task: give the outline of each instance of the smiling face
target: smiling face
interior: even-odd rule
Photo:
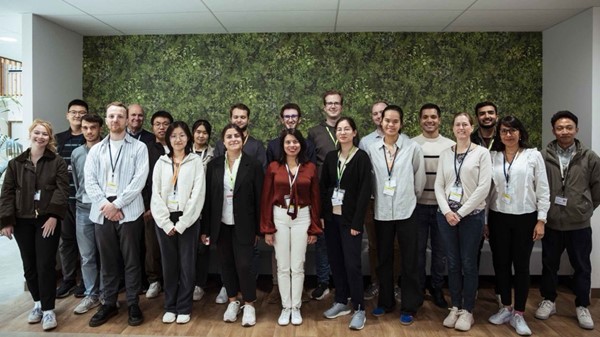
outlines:
[[[231,111],[231,115],[230,122],[233,124],[237,125],[243,131],[245,131],[248,126],[249,122],[248,113],[246,110],[235,108]]]
[[[129,129],[135,132],[138,132],[142,128],[144,120],[144,112],[142,107],[138,104],[134,104],[128,107],[128,125]]]
[[[154,135],[155,135],[158,140],[162,141],[165,139],[166,131],[170,124],[170,122],[169,118],[158,116],[160,117],[155,117],[152,126]]]
[[[72,105],[69,109],[66,115],[66,117],[70,125],[71,129],[77,129],[81,127],[81,118],[85,115],[86,115],[88,111],[87,110],[84,106],[76,105]]]
[[[345,144],[352,143],[353,139],[356,135],[357,131],[353,129],[349,122],[345,120],[341,120],[337,125],[336,132],[336,137],[339,142],[341,145]]]
[[[371,109],[371,118],[373,123],[378,127],[380,126],[382,118],[382,113],[383,111],[387,106],[388,105],[382,102],[381,102],[374,104]]]
[[[473,129],[471,122],[467,116],[461,114],[455,117],[453,124],[453,132],[457,140],[466,140],[470,139],[470,136]]]
[[[284,139],[283,143],[284,151],[287,157],[297,157],[301,149],[301,145],[297,138],[293,135],[291,134],[287,134]]]
[[[169,137],[169,141],[175,153],[183,151],[185,151],[185,148],[188,142],[188,138],[184,130],[180,127],[176,127],[172,132]]]
[[[511,126],[507,125],[501,125],[499,130],[500,134],[500,139],[507,149],[513,149],[519,147],[519,140],[521,136],[519,130]]]
[[[85,121],[86,120],[82,120],[82,127],[81,125],[83,135],[86,140],[86,142],[90,143],[94,143],[98,141],[100,138],[101,129],[98,123]]]
[[[300,116],[299,112],[295,109],[285,109],[282,113],[282,117],[280,118],[282,123],[286,129],[295,129],[300,122]]]
[[[568,118],[559,118],[554,124],[552,132],[556,138],[559,145],[560,146],[565,149],[572,145],[575,141],[575,138],[578,132],[578,127],[572,119]]]
[[[30,138],[32,147],[44,148],[49,144],[50,138],[50,134],[44,125],[38,124],[31,130],[30,134]]]
[[[477,110],[477,115],[478,123],[481,128],[488,129],[495,127],[498,117],[496,110],[493,106],[489,105],[481,107]]]
[[[399,111],[393,110],[389,110],[385,111],[384,115],[382,116],[382,120],[381,124],[383,132],[384,132],[385,136],[391,137],[395,137],[398,135],[402,125],[401,119]]]
[[[334,94],[325,96],[325,104],[323,109],[328,119],[335,120],[339,119],[340,116],[343,109],[341,96],[337,94]]]
[[[196,146],[202,147],[208,144],[209,135],[204,125],[199,125],[194,132],[194,142]]]
[[[242,134],[240,134],[237,130],[233,128],[228,128],[230,129],[227,129],[224,135],[224,140],[223,138],[224,145],[228,152],[234,151],[237,152],[241,151],[243,145]]]
[[[423,133],[428,134],[433,134],[439,132],[440,119],[436,109],[423,109],[421,112],[420,121],[420,125]]]

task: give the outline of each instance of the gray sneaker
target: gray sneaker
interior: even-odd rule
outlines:
[[[372,283],[366,291],[365,289],[364,296],[364,300],[370,300],[374,298],[378,295],[379,291],[379,287],[378,284]]]
[[[324,317],[329,319],[333,319],[338,317],[340,316],[347,315],[351,313],[351,307],[348,305],[343,304],[335,302],[334,302],[331,308],[330,308],[324,312]]]
[[[55,314],[53,310],[50,310],[43,313],[42,326],[43,330],[47,331],[53,329],[57,327],[57,323]]]
[[[349,326],[350,329],[355,330],[359,330],[363,329],[366,321],[366,315],[364,310],[356,310],[352,316]]]
[[[101,304],[99,299],[97,297],[87,296],[81,300],[81,301],[74,310],[75,315],[76,314],[83,314],[94,308],[99,306]]]
[[[28,316],[28,323],[31,324],[39,323],[42,319],[43,315],[43,313],[40,307],[34,307]]]

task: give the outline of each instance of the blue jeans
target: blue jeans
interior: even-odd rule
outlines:
[[[464,217],[456,226],[450,226],[446,220],[444,215],[438,212],[438,227],[446,249],[448,273],[449,284],[452,306],[472,312],[474,307],[478,283],[478,274],[477,257],[479,245],[483,231],[484,223],[484,212]]]
[[[95,225],[89,218],[90,211],[89,204],[82,204],[78,203],[76,207],[76,234],[81,260],[81,268],[82,278],[84,283],[86,296],[98,297],[99,293],[99,286],[100,282],[99,277],[99,265],[100,259],[98,255],[98,250],[96,245],[95,230]]]
[[[330,275],[330,267],[328,259],[326,240],[323,233],[319,235],[317,235],[317,240],[315,246],[315,265],[316,273],[318,284],[324,284],[329,285]]]
[[[444,282],[444,275],[446,267],[446,258],[444,244],[439,231],[437,219],[437,205],[427,205],[417,204],[416,210],[417,214],[417,220],[419,224],[418,255],[418,260],[419,280],[420,290],[424,292],[426,284],[426,252],[428,245],[428,240],[430,241],[431,255],[431,266],[430,270],[431,278],[431,287],[437,289],[442,289]]]

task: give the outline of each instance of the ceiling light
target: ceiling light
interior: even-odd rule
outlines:
[[[16,38],[8,37],[0,37],[0,41],[5,42],[17,42],[17,39]]]

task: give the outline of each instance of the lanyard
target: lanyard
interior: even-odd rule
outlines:
[[[292,179],[292,174],[290,169],[287,163],[285,164],[288,175],[288,179],[290,188],[290,197],[292,194],[292,188],[298,176],[301,165],[300,163],[298,166],[296,172],[293,176],[293,178]]]
[[[208,146],[206,149],[202,150],[196,150],[194,147],[194,153],[199,154],[199,155],[203,161],[207,155],[208,151]]]
[[[340,185],[340,182],[346,167],[347,162],[352,156],[355,150],[354,146],[352,146],[347,157],[345,159],[343,164],[341,164],[341,159],[340,161],[341,153],[341,149],[338,153],[337,178],[337,180],[336,184],[339,189]]]
[[[470,149],[471,143],[469,143],[469,145],[465,153],[465,154],[457,169],[458,153],[458,146],[455,146],[454,157],[454,168],[456,177],[455,184],[456,186],[460,185],[461,182],[460,177],[460,172],[464,163],[466,159],[466,157]]]
[[[180,171],[180,168],[182,163],[176,164],[172,160],[172,167],[173,173],[172,182],[174,186],[174,192],[176,192],[177,191],[178,175]]]
[[[481,141],[481,143],[485,145],[485,140],[481,133],[481,131],[482,130],[478,129],[478,135]],[[490,143],[487,146],[488,151],[490,151],[494,142],[495,138],[494,135],[491,139]]]
[[[393,168],[395,164],[395,160],[399,151],[399,147],[398,149],[397,146],[393,156],[391,166],[388,162],[387,155],[387,148],[385,144],[385,142],[383,146],[384,153],[384,157],[386,161],[386,166],[388,174],[388,180],[392,181],[391,180],[392,172],[393,172]]]
[[[329,128],[326,124],[325,126],[324,126],[330,138],[334,144],[334,145],[337,149],[338,141],[335,137],[334,137]]]
[[[120,157],[121,151],[123,147],[124,144],[123,143],[119,149],[116,160],[115,161],[113,165],[113,163],[112,152],[110,142],[110,140],[109,139],[108,145],[109,149],[109,153],[111,165],[112,173],[112,177],[114,180],[114,173]]]
[[[506,151],[504,151],[503,162],[503,167],[504,175],[507,187],[509,183],[510,173],[510,172],[512,165],[516,160],[519,154],[520,154],[520,150],[516,152],[515,156],[512,161],[509,162],[508,169],[506,167],[506,161],[507,163],[506,156]]]

